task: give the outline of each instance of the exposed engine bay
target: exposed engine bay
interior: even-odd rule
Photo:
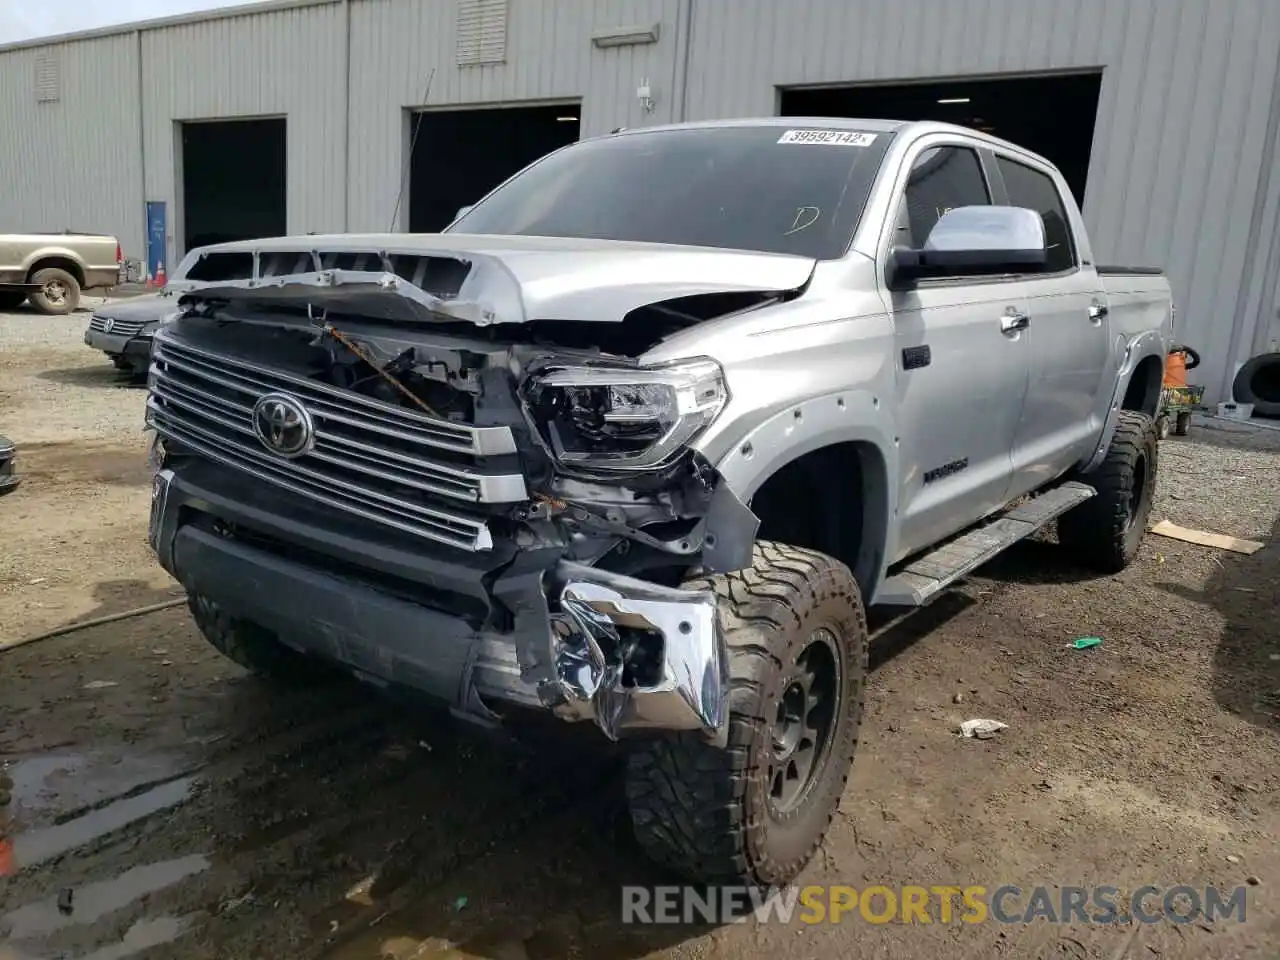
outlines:
[[[283,644],[346,664],[363,678],[399,681],[447,700],[467,719],[491,720],[490,701],[548,708],[566,719],[593,719],[611,738],[638,729],[697,730],[720,743],[727,734],[727,656],[713,593],[690,578],[748,567],[759,521],[696,448],[696,440],[731,401],[725,372],[712,357],[640,362],[656,345],[681,331],[795,298],[811,277],[815,262],[807,258],[605,244],[487,238],[471,251],[390,252],[373,238],[344,238],[340,251],[300,250],[285,239],[197,252],[180,267],[181,313],[155,336],[146,421],[157,433],[150,542],[161,563],[195,597],[268,630]],[[424,237],[413,242],[429,249],[453,239]]]
[[[504,426],[515,432],[529,499],[507,506],[496,519],[524,547],[559,543],[568,559],[674,587],[693,567],[712,572],[744,566],[756,528],[755,517],[720,484],[713,468],[685,446],[729,399],[718,365],[708,359],[645,369],[634,357],[673,332],[702,321],[776,302],[783,293],[714,293],[679,298],[636,309],[620,325],[549,321],[478,328],[457,322],[397,323],[279,303],[185,296],[183,326],[209,347],[440,420],[477,427]]]

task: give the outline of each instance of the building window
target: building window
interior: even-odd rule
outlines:
[[[508,0],[457,0],[456,19],[457,44],[456,49],[457,65],[464,66],[499,63],[505,62],[507,35]]]
[[[55,54],[41,54],[36,57],[35,66],[35,88],[36,100],[41,103],[56,102],[60,99],[59,64]]]

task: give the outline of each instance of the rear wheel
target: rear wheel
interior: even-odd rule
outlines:
[[[822,553],[760,541],[750,569],[686,584],[716,592],[730,656],[730,711],[727,749],[715,748],[693,733],[639,743],[630,756],[627,791],[636,837],[651,859],[695,882],[732,882],[759,885],[785,884],[795,877],[821,845],[841,798],[856,748],[867,672],[867,628],[859,587],[847,567]]]
[[[1191,420],[1191,412],[1182,412],[1177,415],[1175,424],[1173,429],[1173,433],[1178,436],[1185,436],[1189,433],[1189,429]]]
[[[61,268],[46,268],[36,272],[31,278],[31,282],[40,285],[40,289],[30,296],[31,303],[41,312],[52,315],[64,315],[73,312],[79,304],[81,291],[79,283],[73,275]]]
[[[1163,440],[1169,436],[1170,428],[1169,417],[1166,415],[1162,415],[1156,419],[1157,435],[1158,439]]]
[[[197,594],[188,593],[188,605],[196,624],[208,642],[224,656],[250,671],[283,685],[296,685],[317,679],[327,672],[320,664],[280,643],[274,633],[254,623],[232,617],[211,601]]]
[[[1097,489],[1097,495],[1064,514],[1058,521],[1059,540],[1085,564],[1103,572],[1114,573],[1124,569],[1134,559],[1144,536],[1153,501],[1158,465],[1158,430],[1151,417],[1135,411],[1120,411],[1115,432],[1106,456],[1099,468],[1078,478]]]

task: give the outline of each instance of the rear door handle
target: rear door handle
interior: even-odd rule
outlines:
[[[1029,315],[1026,313],[1015,308],[1009,307],[1001,318],[1001,329],[1003,333],[1009,333],[1019,331],[1025,329],[1029,326]]]

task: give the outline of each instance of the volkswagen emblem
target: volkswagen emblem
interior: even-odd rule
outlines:
[[[310,415],[300,402],[292,396],[281,393],[272,393],[261,397],[253,407],[252,416],[254,433],[266,448],[277,455],[288,458],[301,456],[311,449],[314,441],[314,428]]]
[[[113,330],[115,322],[113,318],[106,318],[103,323],[103,333],[109,333]]]

